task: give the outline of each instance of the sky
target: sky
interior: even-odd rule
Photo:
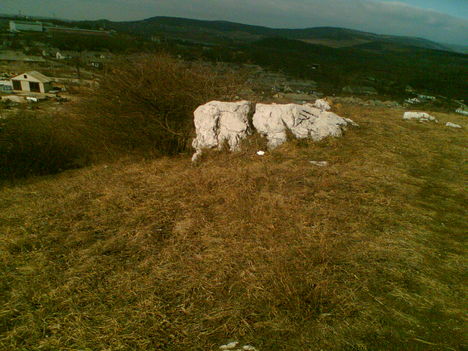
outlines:
[[[402,35],[422,37],[444,43],[450,43],[468,46],[468,0],[0,0],[0,13],[18,14],[20,12],[26,15],[76,19],[107,19],[121,21],[142,19],[155,16],[172,16],[210,20],[222,20],[280,28],[299,28],[323,26],[332,26],[348,28],[383,34]]]

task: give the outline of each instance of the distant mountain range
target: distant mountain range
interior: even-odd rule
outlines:
[[[312,44],[316,44],[336,48],[357,46],[375,42],[437,50],[452,51],[464,53],[468,53],[468,47],[437,43],[426,39],[413,37],[382,35],[349,29],[332,27],[320,27],[300,29],[278,29],[260,26],[256,26],[224,21],[209,21],[170,17],[153,17],[141,21],[119,22],[114,22],[106,20],[90,21],[83,21],[78,23],[87,27],[113,29],[118,31],[145,36],[163,36],[167,38],[189,40],[201,43],[220,44],[246,42],[250,42],[269,37],[280,37],[288,39],[300,40]]]
[[[211,21],[159,16],[137,21],[115,22],[104,19],[92,21],[81,21],[61,20],[43,17],[27,17],[28,19],[41,20],[53,20],[62,22],[66,25],[74,25],[83,26],[94,29],[104,28],[146,37],[159,36],[170,39],[190,40],[195,42],[209,44],[246,43],[270,37],[280,37],[288,39],[300,40],[308,43],[326,46],[334,48],[352,47],[375,42],[429,49],[455,52],[468,54],[468,46],[440,43],[421,38],[406,36],[382,35],[350,29],[335,27],[316,27],[300,29],[282,29],[251,25],[225,21]],[[0,15],[0,17],[13,18],[19,16],[13,15]]]

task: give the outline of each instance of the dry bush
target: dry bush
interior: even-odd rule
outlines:
[[[68,121],[62,116],[56,114],[46,115],[37,112],[20,111],[0,120],[0,179],[9,179],[35,175],[53,174],[67,169],[80,167],[86,163],[86,152],[74,138]]]
[[[232,99],[243,84],[243,76],[233,72],[221,72],[200,63],[185,63],[165,54],[158,55],[134,56],[117,60],[104,74],[97,89],[93,91],[80,103],[78,112],[85,129],[96,142],[100,151],[105,150],[120,153],[146,152],[164,154],[174,154],[186,150],[193,127],[193,111],[200,105],[215,99]]]

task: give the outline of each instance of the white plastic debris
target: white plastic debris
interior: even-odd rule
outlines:
[[[437,119],[427,113],[423,112],[405,112],[403,118],[403,119],[408,120],[417,119],[415,120],[424,121],[433,121],[437,122]]]
[[[264,156],[265,154],[265,152],[263,151],[257,151],[257,155],[260,156]]]
[[[231,350],[235,348],[236,348],[236,346],[240,343],[236,341],[235,342],[231,342],[225,345],[219,346],[220,350]]]
[[[308,161],[312,164],[320,167],[325,167],[329,165],[330,164],[326,161]]]
[[[238,151],[240,147],[240,142],[248,136],[251,132],[249,117],[253,111],[253,107],[252,103],[247,101],[233,102],[225,102],[213,101],[197,108],[194,113],[194,122],[196,130],[196,137],[193,141],[192,146],[196,151],[191,160],[196,161],[201,155],[203,150],[217,147],[219,150],[226,143],[231,151]]]
[[[38,102],[38,99],[34,97],[26,97],[26,100],[29,102]]]
[[[451,122],[447,122],[446,125],[448,127],[454,128],[458,128],[459,129],[463,127],[459,125]]]
[[[248,345],[246,345],[241,348],[245,351],[257,351],[257,350],[254,346]]]
[[[279,104],[257,104],[255,113],[253,117],[253,124],[257,132],[267,137],[269,149],[273,149],[282,144],[287,140],[287,133],[291,132],[295,137],[300,139],[309,138],[315,141],[319,141],[329,136],[338,137],[342,136],[343,132],[349,124],[357,126],[352,120],[341,117],[331,112],[321,110],[310,104],[301,105],[293,104],[287,104],[283,105]]]

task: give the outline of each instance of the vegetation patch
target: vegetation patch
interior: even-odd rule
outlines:
[[[229,100],[233,99],[244,83],[243,75],[231,71],[220,72],[210,66],[197,63],[185,63],[165,54],[157,55],[137,56],[126,59],[117,60],[100,79],[98,88],[91,91],[78,107],[76,118],[80,120],[96,143],[100,150],[118,154],[176,154],[187,150],[193,131],[193,111],[200,105],[214,99]]]
[[[0,179],[17,178],[34,175],[41,175],[57,173],[64,170],[79,167],[86,163],[86,154],[79,142],[73,138],[75,134],[64,118],[54,114],[44,114],[39,112],[25,111],[7,114],[5,118],[0,119]]]

